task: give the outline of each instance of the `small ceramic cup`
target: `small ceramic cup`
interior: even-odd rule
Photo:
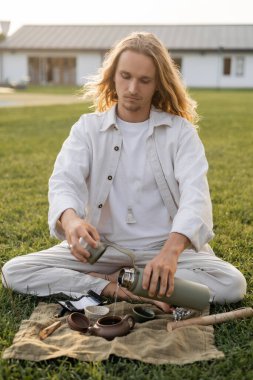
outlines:
[[[82,313],[76,312],[74,312],[67,316],[67,320],[69,327],[73,330],[78,331],[83,333],[87,332],[89,327],[90,323],[89,319],[84,315]]]
[[[95,322],[100,318],[106,316],[109,312],[109,308],[105,306],[90,305],[92,306],[87,306],[84,310],[85,314],[89,319],[91,322]]]
[[[137,306],[132,308],[133,314],[136,321],[137,322],[141,323],[152,320],[155,318],[155,313],[151,308],[143,306]]]

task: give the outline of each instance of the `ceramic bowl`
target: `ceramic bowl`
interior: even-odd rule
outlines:
[[[84,310],[85,314],[92,322],[96,321],[100,318],[107,315],[109,312],[109,308],[105,306],[104,306],[90,305],[92,306],[87,306]]]
[[[73,330],[85,333],[86,331],[87,333],[90,323],[89,319],[83,314],[78,312],[73,312],[67,317],[67,321],[70,328]]]
[[[132,312],[133,310],[134,319],[135,317],[136,322],[142,323],[147,321],[152,320],[155,318],[155,313],[152,309],[148,307],[136,306],[137,307],[133,307]]]

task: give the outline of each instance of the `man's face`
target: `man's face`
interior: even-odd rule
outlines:
[[[150,108],[153,95],[156,89],[156,69],[152,59],[146,55],[128,50],[122,53],[119,59],[114,78],[116,91],[118,98],[118,116],[126,121],[137,122],[146,120],[149,116]]]

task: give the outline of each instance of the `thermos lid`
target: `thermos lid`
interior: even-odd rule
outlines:
[[[122,268],[119,273],[118,278],[118,283],[119,285],[128,289],[130,289],[134,282],[135,278],[136,269],[134,268]]]

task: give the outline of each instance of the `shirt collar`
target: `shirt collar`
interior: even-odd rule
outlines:
[[[150,113],[149,130],[149,135],[152,134],[155,127],[162,126],[171,127],[173,122],[173,115],[169,113],[159,110],[152,106],[151,109]],[[105,131],[109,129],[111,127],[115,127],[118,129],[116,122],[117,115],[116,112],[116,104],[115,104],[106,112],[105,113],[105,118],[103,122],[103,124],[100,130],[101,131]]]

